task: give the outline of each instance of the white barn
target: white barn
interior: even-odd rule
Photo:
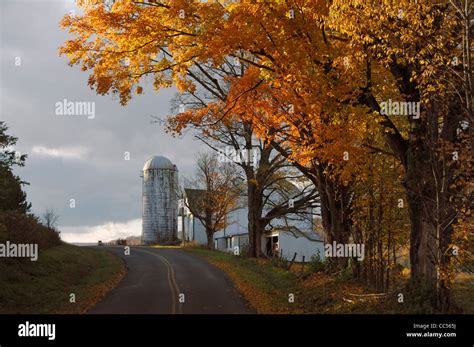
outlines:
[[[289,260],[293,259],[298,262],[309,262],[312,256],[318,254],[324,260],[324,242],[318,227],[321,223],[315,223],[317,218],[314,210],[309,210],[304,218],[294,214],[280,219],[274,220],[262,236],[262,252],[268,256],[277,255]],[[238,251],[243,252],[248,245],[249,240],[248,233],[248,210],[245,199],[243,197],[239,208],[229,213],[228,218],[228,224],[224,230],[219,231],[214,234],[214,247],[218,250],[232,252]],[[204,245],[208,243],[204,226],[185,206],[183,219],[183,204],[181,200],[178,221],[178,237],[186,241]],[[193,203],[193,199],[204,191],[196,189],[185,189],[184,197],[187,201],[185,205]]]

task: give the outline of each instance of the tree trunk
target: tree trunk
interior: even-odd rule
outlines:
[[[206,230],[207,238],[207,248],[211,250],[214,249],[213,231]]]
[[[261,222],[262,216],[262,201],[263,197],[255,182],[249,182],[248,187],[248,220],[249,242],[249,257],[260,257],[264,254],[261,249],[261,240],[263,233],[264,228]]]
[[[345,187],[339,185],[337,181],[330,180],[321,172],[318,176],[318,188],[320,192],[321,200],[321,211],[323,227],[327,237],[326,242],[332,245],[334,241],[339,244],[348,244],[351,231],[350,206],[348,199],[349,190]],[[336,257],[338,258],[331,258],[325,259],[335,268],[342,269],[348,266],[348,258]]]
[[[436,248],[435,231],[434,225],[424,218],[422,208],[419,199],[409,199],[409,213],[411,222],[410,245],[410,256],[411,274],[409,287],[413,295],[426,295],[426,300],[430,300],[430,305],[435,306],[437,274],[435,253],[437,252]]]
[[[448,212],[447,205],[447,195],[441,190],[437,181],[439,175],[436,170],[436,163],[430,162],[430,154],[428,149],[420,148],[410,148],[407,163],[406,180],[409,214],[411,222],[410,249],[411,276],[409,287],[411,291],[423,295],[424,300],[429,300],[431,305],[439,312],[448,312],[452,305],[449,279],[447,275],[450,260],[449,249],[453,227],[444,223]],[[447,179],[447,185],[449,185],[449,176]]]
[[[364,268],[366,268],[366,263],[362,264],[362,263],[358,261],[353,264],[352,271],[352,276],[353,278],[363,282],[365,281],[364,274]],[[354,243],[362,244],[364,243],[363,239],[363,235],[362,231],[360,227],[356,227],[352,229]],[[366,256],[364,262],[366,262]]]
[[[213,237],[215,230],[211,227],[212,225],[212,211],[208,210],[206,212],[206,222],[205,229],[206,227],[207,244],[207,248],[211,250],[214,249],[214,242]]]

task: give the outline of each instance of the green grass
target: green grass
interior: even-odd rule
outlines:
[[[27,259],[0,258],[0,313],[83,313],[96,303],[105,293],[116,285],[124,273],[124,265],[122,260],[108,252],[65,244],[39,252],[39,258],[35,263]],[[70,293],[75,293],[76,303],[70,303]]]

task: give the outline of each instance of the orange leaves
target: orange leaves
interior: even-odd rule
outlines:
[[[81,64],[83,70],[92,70],[90,84],[98,93],[103,94],[110,92],[120,94],[121,103],[125,105],[131,97],[130,93],[144,75],[153,75],[155,88],[166,87],[170,85],[169,71],[174,71],[177,79],[184,74],[191,58],[183,56],[183,60],[175,60],[172,52],[165,48],[173,43],[178,47],[181,41],[188,42],[193,35],[186,27],[185,21],[181,21],[176,15],[180,7],[162,6],[147,6],[134,3],[130,1],[119,1],[114,4],[110,10],[103,4],[87,6],[84,15],[72,17],[66,15],[61,22],[61,26],[67,29],[77,37],[67,41],[60,49],[60,53],[68,56],[70,65]],[[192,84],[180,78],[179,83],[183,89],[189,88]],[[189,3],[182,0],[182,5]],[[191,22],[193,16],[188,16]],[[179,2],[172,2],[177,6]],[[140,93],[142,89],[135,89]]]
[[[353,106],[356,96],[353,91],[361,85],[365,76],[361,57],[352,53],[345,41],[331,40],[325,26],[329,12],[326,1],[309,1],[260,3],[242,2],[225,5],[177,0],[163,3],[159,6],[146,6],[127,1],[116,3],[110,10],[102,5],[88,6],[84,15],[73,18],[64,17],[61,25],[77,36],[64,44],[59,53],[68,55],[70,64],[81,64],[84,70],[92,70],[89,83],[99,94],[118,93],[122,104],[127,104],[133,90],[139,95],[144,91],[139,82],[144,76],[151,75],[156,90],[174,84],[181,93],[193,94],[207,88],[219,78],[219,97],[215,94],[202,105],[197,105],[168,119],[167,130],[179,135],[187,126],[198,125],[211,131],[216,122],[246,121],[251,123],[260,138],[274,140],[291,149],[292,155],[290,159],[301,163],[322,162],[331,166],[334,175],[342,175],[346,181],[364,153],[362,142],[370,135],[367,112],[364,108]],[[219,77],[203,75],[202,66],[209,66],[219,71]],[[204,79],[204,83],[198,82],[196,73]],[[344,159],[344,152],[349,154],[349,160]]]
[[[76,36],[61,47],[60,53],[68,56],[69,62],[92,72],[88,82],[99,94],[118,93],[122,104],[127,104],[133,90],[139,95],[143,90],[139,83],[144,76],[152,75],[154,88],[159,89],[175,85],[180,92],[192,94],[205,90],[217,80],[221,89],[218,94],[210,92],[204,103],[171,119],[169,130],[179,133],[188,125],[200,123],[210,127],[217,121],[224,122],[237,119],[251,121],[260,137],[279,141],[292,149],[293,160],[326,162],[334,168],[335,174],[349,177],[365,154],[362,143],[372,137],[380,123],[359,104],[360,93],[367,85],[368,64],[372,70],[371,88],[377,98],[400,94],[388,73],[393,59],[415,62],[424,67],[423,73],[412,77],[426,84],[429,93],[435,86],[427,82],[436,71],[424,64],[432,50],[444,48],[429,36],[434,32],[432,16],[423,17],[431,7],[426,0],[416,5],[411,1],[382,1],[380,7],[375,8],[363,1],[335,1],[329,4],[325,1],[304,0],[292,1],[218,3],[177,0],[162,2],[155,6],[137,4],[131,1],[118,1],[109,9],[100,4],[86,7],[84,16],[64,17],[60,25]],[[207,66],[219,71],[219,76],[206,76],[198,67]],[[438,63],[446,63],[443,58],[431,57]],[[349,153],[349,160],[343,160],[343,153]],[[198,81],[199,76],[205,80],[203,84]]]
[[[168,132],[170,132],[176,135],[181,135],[183,130],[189,126],[194,126],[199,127],[205,125],[209,130],[213,130],[216,127],[219,120],[225,121],[225,117],[222,117],[224,111],[222,103],[218,102],[212,102],[203,107],[191,109],[189,109],[167,118],[166,128]]]

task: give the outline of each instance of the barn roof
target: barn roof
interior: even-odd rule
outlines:
[[[185,194],[187,199],[187,203],[190,208],[193,209],[199,210],[199,206],[201,205],[202,207],[202,202],[200,201],[203,197],[206,191],[202,189],[197,189],[185,188]]]

